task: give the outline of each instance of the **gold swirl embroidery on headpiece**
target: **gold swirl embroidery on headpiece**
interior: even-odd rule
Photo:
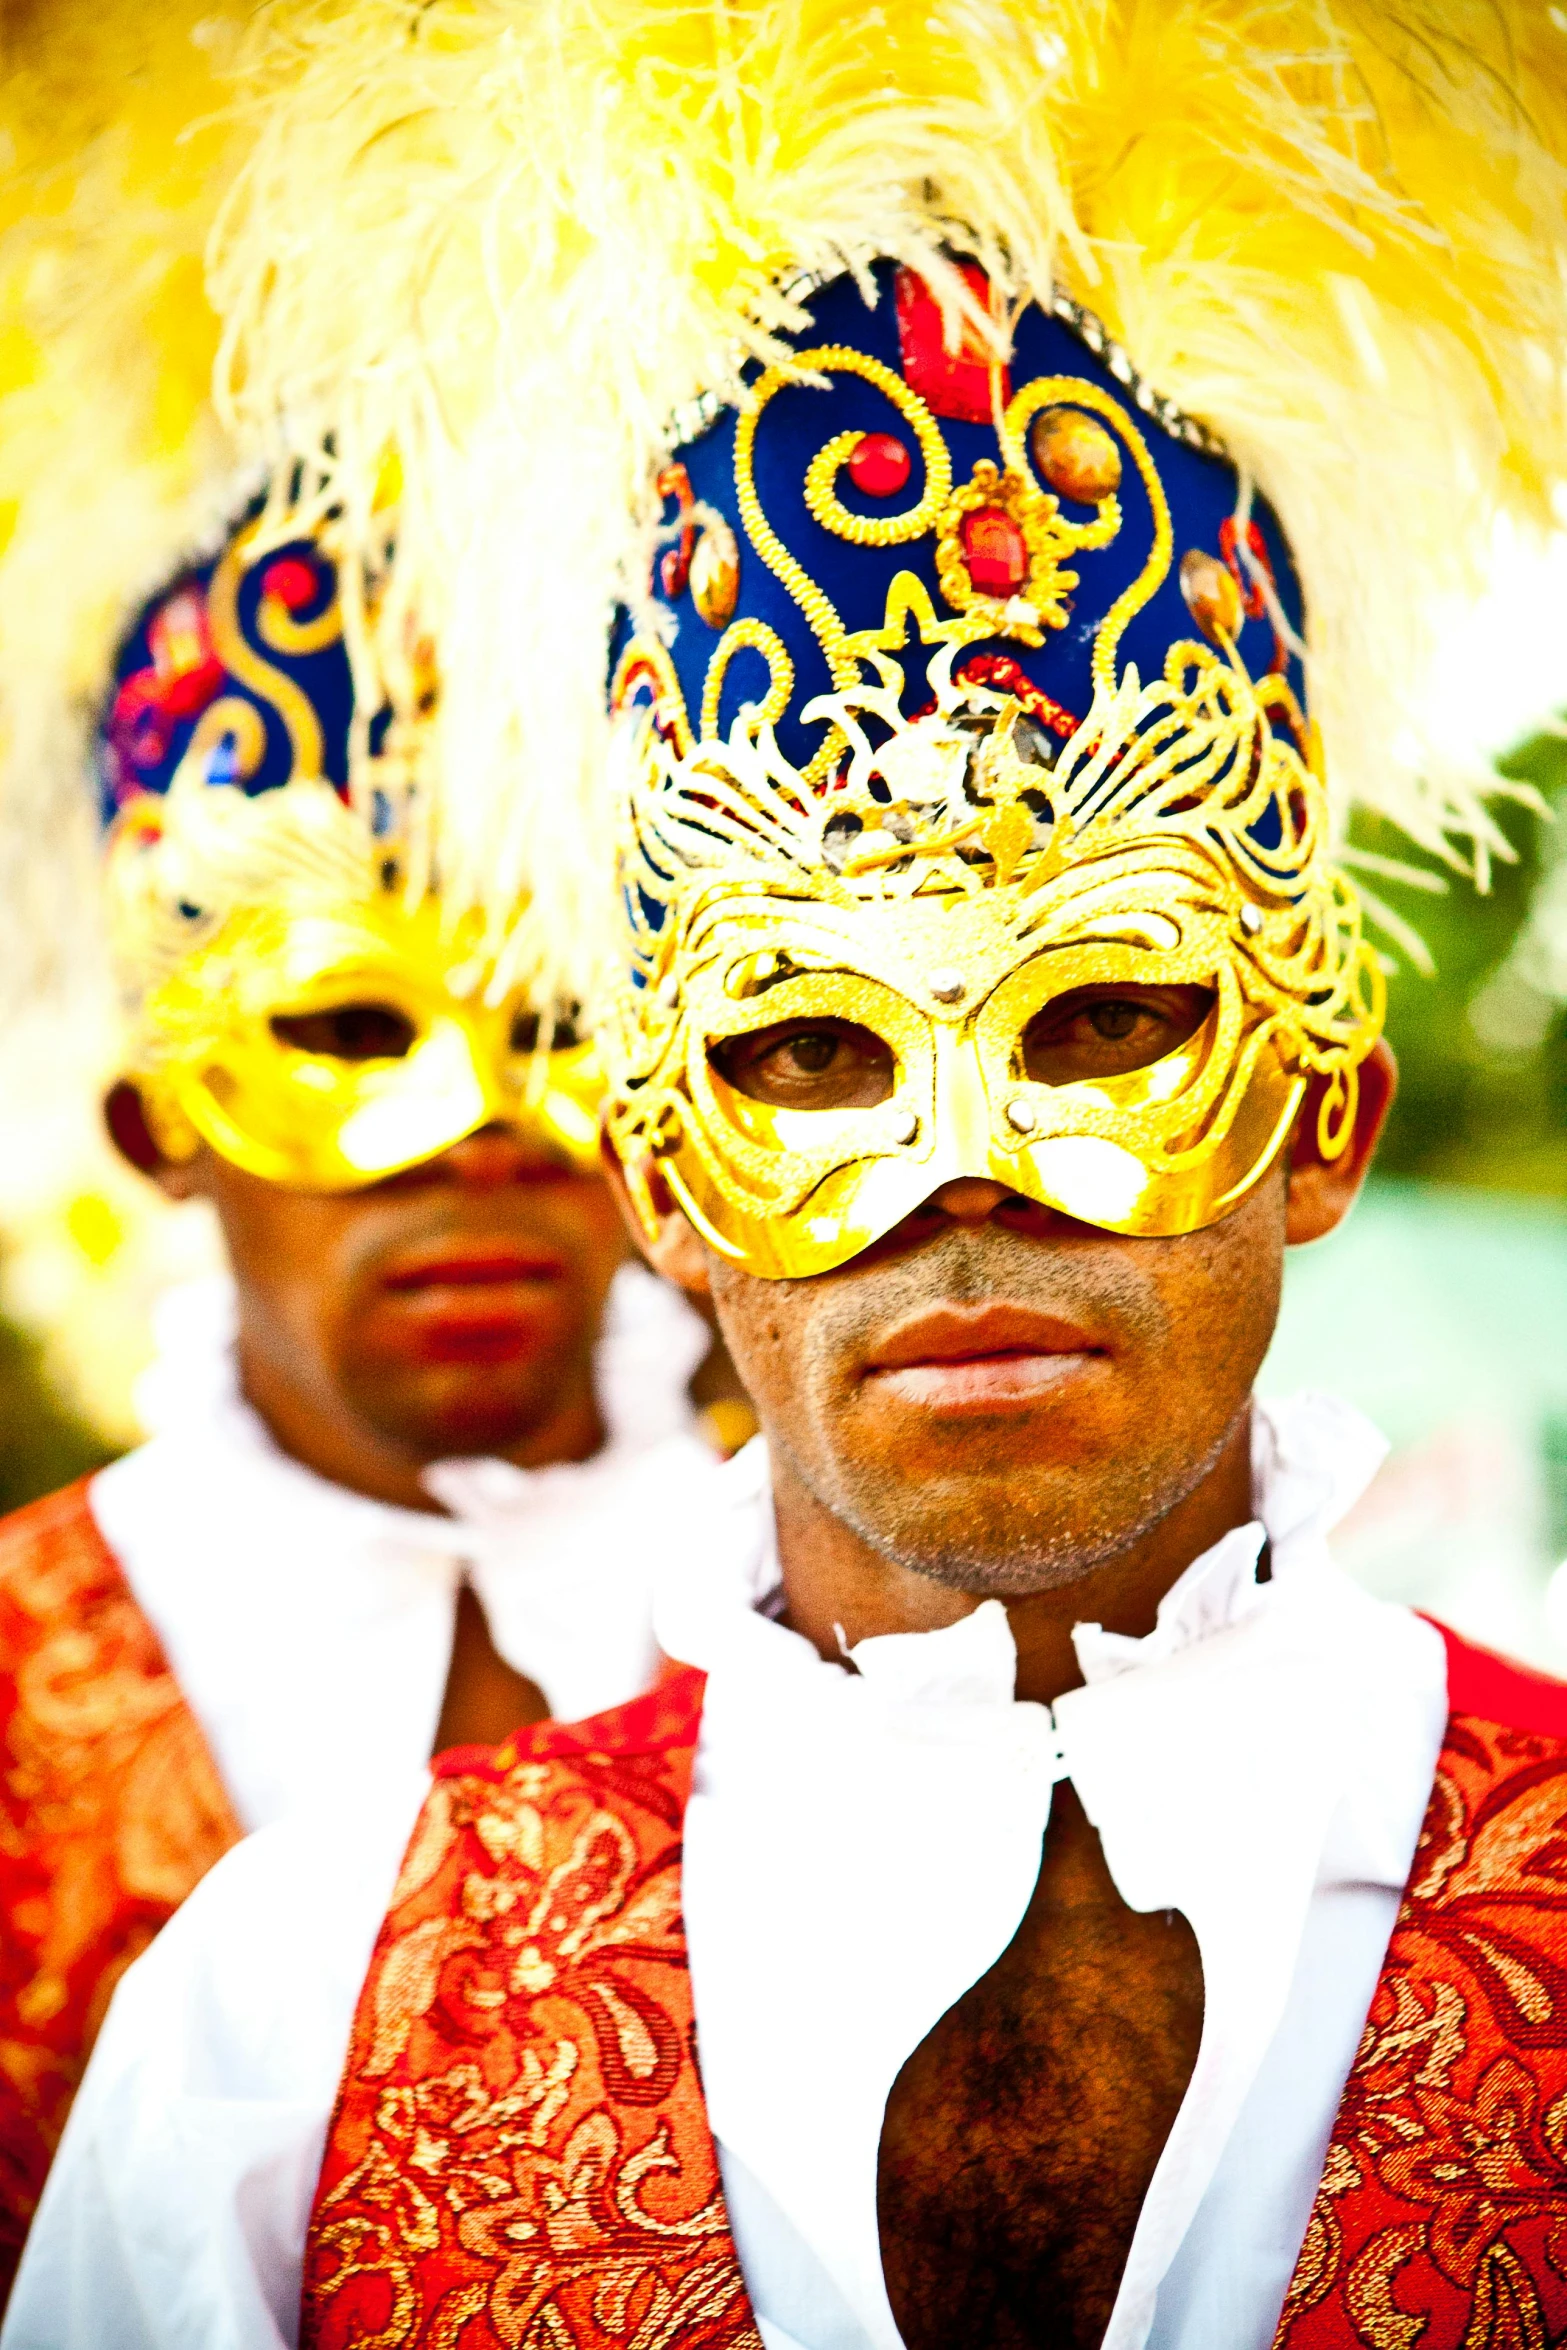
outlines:
[[[704,685],[701,715],[701,735],[704,740],[717,733],[722,690],[729,665],[734,655],[745,648],[758,652],[768,662],[769,684],[762,701],[756,707],[756,723],[774,726],[787,709],[794,690],[795,675],[793,661],[777,632],[756,618],[742,618],[729,626],[709,662]]]
[[[240,532],[224,550],[214,570],[208,592],[208,610],[214,650],[228,672],[277,713],[290,742],[292,774],[318,777],[323,771],[324,746],[318,716],[305,691],[284,672],[265,660],[245,636],[239,621],[238,601],[241,584],[253,567],[252,554],[262,527],[259,521]],[[273,650],[295,655],[324,649],[342,634],[341,609],[335,594],[324,612],[308,622],[297,622],[274,594],[262,594],[257,625]]]

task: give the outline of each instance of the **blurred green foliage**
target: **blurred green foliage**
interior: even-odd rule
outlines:
[[[0,1319],[0,1514],[6,1513],[93,1470],[112,1457],[112,1451],[59,1400],[45,1377],[38,1345],[10,1323]]]
[[[1513,945],[1541,870],[1544,833],[1540,818],[1521,804],[1497,804],[1498,821],[1517,853],[1516,862],[1495,864],[1488,895],[1453,876],[1444,895],[1432,895],[1373,873],[1364,877],[1371,890],[1420,934],[1436,965],[1434,976],[1423,976],[1400,949],[1389,985],[1388,1033],[1400,1064],[1401,1086],[1377,1162],[1381,1174],[1567,1198],[1567,1008],[1560,1009],[1536,1047],[1506,1052],[1482,1038],[1471,1018],[1472,1006]],[[1567,825],[1567,739],[1547,735],[1534,738],[1501,763],[1504,774],[1537,790],[1562,825]],[[1402,834],[1384,822],[1358,820],[1352,836],[1357,848],[1440,873],[1437,861],[1411,852]]]

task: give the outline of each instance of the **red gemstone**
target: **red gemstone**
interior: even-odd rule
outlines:
[[[977,593],[1005,600],[1019,593],[1029,575],[1028,553],[1021,528],[1006,510],[987,506],[965,516],[961,528],[962,547],[970,578]]]
[[[262,586],[265,593],[276,598],[290,614],[297,613],[314,600],[319,592],[319,579],[315,566],[303,557],[283,556],[270,563],[263,574]]]
[[[995,353],[966,320],[960,323],[955,346],[948,348],[945,322],[934,293],[913,270],[900,265],[896,280],[896,302],[903,378],[939,418],[987,424],[1011,399],[1010,374],[1004,367],[995,374]],[[957,266],[979,311],[992,311],[990,281],[976,263],[964,262]]]
[[[891,433],[875,432],[862,436],[847,459],[847,471],[856,488],[868,497],[885,498],[899,494],[907,485],[911,472],[911,455],[905,443]]]

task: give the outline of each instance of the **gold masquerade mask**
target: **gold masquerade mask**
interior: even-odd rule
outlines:
[[[594,1050],[517,986],[502,983],[478,918],[452,922],[431,890],[409,888],[408,871],[427,872],[425,762],[418,724],[356,728],[334,563],[320,534],[278,549],[252,520],[234,534],[208,571],[190,573],[155,601],[128,643],[103,736],[105,778],[114,815],[105,867],[111,934],[131,1024],[130,1062],[159,1148],[178,1161],[205,1143],[246,1172],[297,1189],[349,1191],[427,1160],[492,1121],[523,1129],[541,1150],[583,1170],[596,1167],[601,1075]]]
[[[199,1139],[250,1174],[293,1188],[345,1192],[432,1158],[482,1126],[499,1121],[525,1131],[542,1149],[585,1171],[596,1166],[601,1077],[594,1048],[570,1038],[551,1047],[521,995],[490,1003],[477,987],[473,948],[444,934],[437,904],[383,897],[307,911],[253,905],[233,913],[210,943],[183,958],[149,996],[144,1017],[157,1042],[157,1063],[140,1080],[155,1138],[168,1157],[187,1158]]]
[[[1284,673],[1249,674],[1237,646],[1250,595],[1223,552],[1189,549],[1177,572],[1170,500],[1141,425],[1096,376],[1054,374],[993,402],[992,453],[957,490],[933,408],[885,366],[875,379],[925,464],[924,496],[876,525],[841,504],[834,483],[873,434],[811,435],[803,498],[820,530],[858,545],[925,542],[923,571],[895,571],[874,624],[853,632],[763,513],[755,454],[777,395],[808,399],[794,371],[768,370],[734,433],[737,533],[718,552],[785,587],[823,650],[833,683],[796,714],[825,731],[809,760],[787,757],[778,742],[796,667],[778,631],[742,610],[730,577],[695,731],[666,628],[644,619],[619,663],[615,691],[633,965],[614,1023],[610,1132],[651,1230],[655,1168],[708,1244],[765,1278],[806,1276],[846,1263],[955,1176],[978,1176],[1116,1234],[1180,1235],[1225,1216],[1272,1165],[1314,1077],[1325,1081],[1316,1140],[1327,1158],[1342,1150],[1354,1122],[1358,1067],[1381,1028],[1383,990],[1351,890],[1327,860],[1328,801],[1298,699]],[[1076,721],[1012,659],[971,655],[981,640],[1037,649],[1072,618],[1080,551],[1117,545],[1122,571],[1091,632],[1091,706]],[[1125,632],[1175,574],[1187,624],[1148,683],[1117,657]],[[766,664],[766,689],[717,732],[725,667],[744,649]],[[801,351],[798,369],[869,379],[874,362],[837,344]],[[1127,561],[1122,471],[1141,487],[1146,533]],[[860,474],[901,489],[910,472],[880,449]]]

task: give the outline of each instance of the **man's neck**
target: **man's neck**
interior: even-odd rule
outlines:
[[[1237,1422],[1217,1459],[1196,1487],[1155,1525],[1075,1578],[1018,1598],[1002,1592],[1018,1651],[1017,1696],[1049,1703],[1082,1680],[1071,1636],[1075,1625],[1090,1622],[1139,1638],[1154,1628],[1159,1603],[1189,1565],[1233,1529],[1253,1519],[1249,1411]],[[829,1658],[868,1636],[940,1629],[964,1618],[989,1595],[984,1589],[958,1589],[889,1560],[832,1512],[806,1485],[781,1447],[773,1447],[773,1493],[788,1622]]]

